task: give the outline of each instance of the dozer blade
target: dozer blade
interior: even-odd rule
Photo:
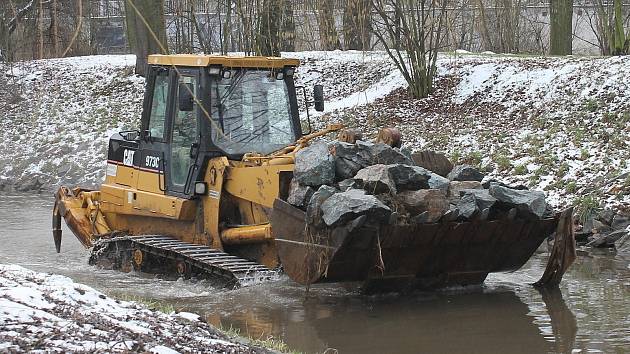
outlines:
[[[557,218],[537,220],[509,219],[502,220],[453,222],[407,225],[366,225],[350,230],[346,226],[318,232],[307,227],[304,212],[277,198],[274,204],[271,222],[280,259],[284,270],[291,279],[302,284],[310,284],[320,282],[338,282],[365,281],[364,291],[399,290],[410,288],[434,288],[455,285],[482,284],[488,273],[515,270],[523,266],[539,246],[554,230],[557,224]]]

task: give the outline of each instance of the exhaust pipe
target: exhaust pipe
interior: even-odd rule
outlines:
[[[62,235],[61,222],[61,215],[58,204],[58,200],[56,200],[54,205],[52,219],[52,227],[53,239],[55,244],[56,252],[60,253]]]

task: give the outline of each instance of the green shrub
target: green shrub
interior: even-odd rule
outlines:
[[[493,160],[497,166],[500,171],[506,171],[510,169],[511,169],[512,165],[509,157],[503,154],[498,154],[493,157]]]
[[[599,103],[594,99],[588,99],[584,104],[584,108],[586,111],[593,112],[597,111],[599,107]]]
[[[577,190],[577,184],[575,181],[571,180],[567,182],[565,189],[567,193],[575,193]]]
[[[599,202],[594,196],[590,195],[586,195],[577,199],[574,203],[574,205],[577,211],[577,216],[581,223],[583,223],[597,211],[599,207]]]
[[[527,169],[525,165],[521,164],[520,164],[514,167],[514,173],[517,175],[524,175],[527,173]]]

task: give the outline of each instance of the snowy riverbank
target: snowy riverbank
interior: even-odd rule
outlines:
[[[0,352],[16,352],[42,350],[46,352],[141,352],[164,353],[189,352],[238,353],[268,353],[268,350],[232,342],[214,327],[200,320],[198,315],[183,312],[167,314],[150,310],[137,303],[115,300],[85,285],[75,283],[68,277],[35,272],[16,265],[0,265]]]
[[[439,58],[435,93],[430,98],[419,100],[408,99],[404,93],[405,82],[383,52],[302,52],[285,55],[302,59],[302,65],[297,74],[297,82],[310,89],[314,83],[324,84],[327,101],[326,113],[313,116],[315,126],[321,127],[330,122],[343,122],[350,126],[361,127],[371,138],[381,126],[390,125],[401,129],[406,146],[413,150],[432,149],[445,152],[451,159],[478,165],[490,176],[544,190],[554,207],[578,202],[588,195],[592,203],[630,211],[630,81],[630,57],[601,58],[549,58],[497,55],[443,54]],[[144,80],[132,75],[134,58],[130,56],[95,56],[26,62],[0,67],[0,85],[6,92],[0,98],[0,188],[47,191],[60,184],[97,185],[102,179],[108,137],[117,130],[136,127],[141,109]]]

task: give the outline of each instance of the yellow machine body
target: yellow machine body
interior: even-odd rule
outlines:
[[[451,222],[417,225],[380,225],[349,230],[343,227],[316,234],[306,225],[304,212],[286,203],[295,164],[295,154],[313,139],[342,129],[342,125],[333,125],[316,133],[302,134],[293,74],[300,61],[284,58],[177,55],[155,55],[148,57],[149,67],[140,130],[117,133],[110,138],[105,179],[98,191],[61,187],[57,193],[53,217],[53,234],[56,247],[61,248],[61,217],[85,247],[108,243],[103,250],[112,254],[120,269],[129,269],[128,262],[141,269],[151,254],[160,263],[170,261],[179,274],[191,273],[191,267],[206,274],[218,274],[230,281],[243,281],[250,269],[276,268],[282,263],[285,272],[295,281],[305,284],[323,281],[362,281],[389,291],[392,283],[419,285],[479,284],[489,272],[517,269],[524,264],[539,245],[555,229],[556,219],[533,221],[496,220],[484,222]],[[352,142],[361,137],[357,132],[344,131],[339,136],[341,140]],[[395,143],[401,139],[391,128],[383,141]],[[322,109],[323,99],[315,90],[316,109]],[[116,254],[122,248],[127,254]]]

